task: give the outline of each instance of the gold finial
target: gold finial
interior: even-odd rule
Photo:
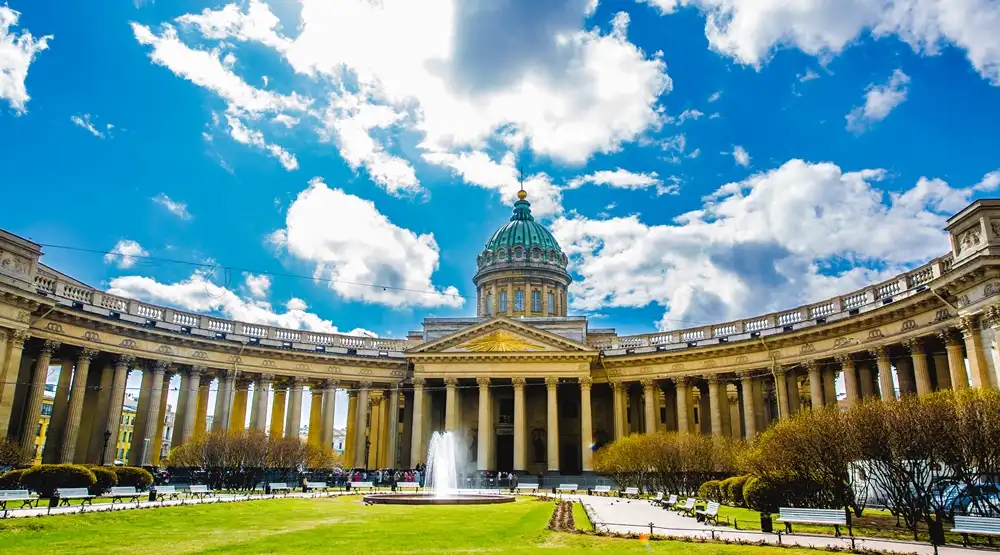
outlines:
[[[519,200],[523,200],[526,198],[527,194],[525,190],[521,189],[522,190],[518,191],[517,196]]]
[[[520,190],[517,194],[518,200],[525,200],[527,194],[523,187],[524,181],[524,177],[523,166],[519,166],[519,174],[518,178],[520,186]]]

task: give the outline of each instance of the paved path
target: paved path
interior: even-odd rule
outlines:
[[[851,538],[845,537],[793,534],[766,534],[761,532],[737,530],[726,527],[706,525],[697,522],[695,518],[683,516],[673,511],[662,509],[645,500],[632,500],[608,497],[586,496],[574,496],[583,504],[598,530],[617,533],[648,533],[652,522],[656,535],[729,539],[778,544],[817,547],[836,547],[849,550],[853,544]],[[855,537],[854,544],[857,549],[867,549],[932,555],[936,552],[931,544]],[[942,555],[966,555],[976,553],[982,554],[983,550],[970,549],[959,546],[940,546],[937,551]]]

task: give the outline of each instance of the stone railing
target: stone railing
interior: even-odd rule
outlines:
[[[645,351],[670,346],[681,347],[698,344],[703,341],[722,342],[775,334],[852,316],[882,306],[925,290],[928,283],[951,270],[953,259],[949,254],[894,278],[838,297],[788,310],[726,323],[708,325],[685,329],[629,336],[622,336],[590,342],[591,346],[605,351],[606,355],[629,354],[630,350],[641,348]]]
[[[362,354],[376,355],[380,352],[401,352],[416,344],[407,340],[366,337],[288,329],[265,325],[240,322],[168,308],[110,294],[65,280],[57,274],[40,267],[35,276],[35,285],[38,291],[59,298],[91,308],[93,312],[132,316],[131,321],[137,319],[163,327],[168,330],[192,333],[192,330],[201,330],[200,335],[224,339],[253,342],[276,347],[328,347],[366,351]]]

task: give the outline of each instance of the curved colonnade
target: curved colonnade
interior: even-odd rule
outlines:
[[[369,338],[276,328],[184,312],[103,293],[41,264],[40,246],[0,230],[0,434],[33,447],[49,366],[61,365],[44,453],[45,462],[103,462],[114,458],[105,434],[117,435],[129,372],[142,372],[133,445],[161,436],[172,376],[179,376],[174,447],[207,432],[210,383],[218,391],[210,425],[213,430],[253,428],[275,435],[298,436],[303,396],[311,395],[308,442],[331,446],[337,388],[349,391],[346,459],[359,468],[408,467],[422,462],[430,431],[446,427],[468,436],[469,458],[481,470],[589,472],[593,447],[630,433],[672,430],[751,438],[773,421],[818,404],[849,404],[862,399],[926,393],[945,388],[997,387],[1000,382],[997,359],[1000,301],[1000,200],[982,200],[973,204],[948,221],[952,252],[893,279],[826,301],[740,321],[654,334],[618,337],[612,329],[592,329],[583,317],[510,318],[499,305],[495,317],[429,319],[405,340]],[[157,464],[160,449],[129,453],[131,464]],[[837,380],[846,394],[838,399]]]

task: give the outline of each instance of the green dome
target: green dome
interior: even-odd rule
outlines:
[[[483,252],[478,258],[480,269],[504,263],[526,263],[543,266],[553,265],[560,268],[565,268],[568,261],[556,240],[548,229],[534,220],[530,210],[530,204],[526,199],[526,193],[522,190],[518,194],[510,221],[495,232],[488,241]]]

